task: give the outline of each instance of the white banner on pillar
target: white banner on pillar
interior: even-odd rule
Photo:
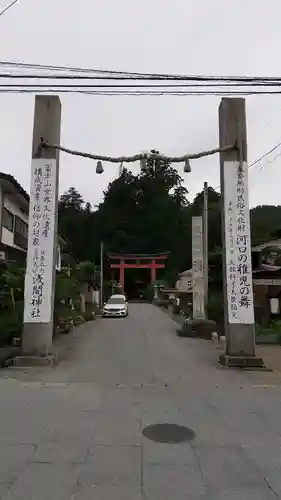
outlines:
[[[248,166],[245,161],[241,166],[239,162],[224,162],[224,192],[225,234],[226,256],[227,288],[228,314],[228,319],[229,323],[242,324],[254,324],[253,290],[252,277],[251,245],[250,222],[248,191]]]
[[[192,263],[193,285],[193,319],[202,319],[205,317],[204,308],[204,285],[203,262],[203,221],[201,216],[199,217],[192,217]]]
[[[52,285],[53,269],[56,264],[54,257],[54,244],[56,236],[56,196],[57,174],[56,160],[39,158],[32,160],[29,217],[28,242],[27,264],[25,282],[24,319],[24,323],[46,323],[51,322],[53,301],[52,298]]]

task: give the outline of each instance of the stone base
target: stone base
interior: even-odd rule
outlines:
[[[214,332],[217,332],[217,327],[215,322],[211,320],[199,319],[191,319],[193,320],[188,320],[183,323],[181,331],[178,331],[178,336],[183,337],[195,338],[208,340],[212,340],[212,336]]]
[[[7,359],[6,366],[8,365],[11,367],[21,367],[25,368],[30,367],[42,367],[53,366],[57,364],[57,359],[56,357],[52,355],[47,355],[49,356],[17,356],[8,360]]]
[[[232,356],[225,353],[219,356],[219,363],[223,366],[239,368],[252,369],[258,369],[265,368],[264,365],[263,359],[258,357],[252,356]]]

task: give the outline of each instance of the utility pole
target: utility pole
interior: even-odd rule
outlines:
[[[50,144],[60,144],[61,114],[61,104],[58,96],[41,96],[35,96],[35,104],[32,151],[31,184],[29,215],[29,226],[27,260],[25,284],[24,320],[22,346],[22,357],[17,360],[17,364],[42,363],[52,362],[50,356],[52,352],[53,324],[54,297],[55,293],[57,244],[58,195],[59,173],[59,151],[51,148],[44,149],[41,145],[41,139]]]
[[[205,314],[205,319],[209,318],[208,317],[208,183],[204,181],[204,197],[203,220],[203,243],[204,261],[203,265],[204,275],[204,292]]]
[[[241,367],[245,366],[252,367],[263,367],[263,359],[255,357],[255,340],[253,294],[249,204],[248,195],[247,135],[246,130],[246,122],[245,99],[241,98],[222,98],[219,110],[219,125],[220,147],[233,145],[233,149],[220,153],[220,168],[222,211],[222,238],[223,272],[224,310],[226,347],[226,352],[220,356],[219,360],[222,365]]]
[[[104,264],[104,246],[103,241],[101,241],[100,246],[100,306],[102,309],[103,305],[103,274],[104,268],[103,270]]]

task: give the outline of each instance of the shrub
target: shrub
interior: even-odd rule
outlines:
[[[83,315],[85,321],[91,321],[95,319],[95,313],[90,311],[86,311]]]
[[[77,314],[77,311],[73,311],[76,313],[74,314],[72,314],[73,323],[75,326],[83,323],[84,321],[84,316],[80,315],[82,314]]]
[[[0,345],[11,344],[13,337],[21,337],[22,329],[22,322],[19,314],[16,309],[1,309],[0,316]]]
[[[180,315],[182,310],[181,311],[181,307],[179,305],[175,304],[173,304],[172,309],[172,313],[175,315]]]
[[[263,337],[277,336],[276,337],[281,343],[281,321],[279,320],[275,320],[277,321],[272,321],[270,325],[267,327],[261,325],[256,323],[255,327],[255,331],[256,337],[262,336]]]
[[[57,327],[57,329],[59,332],[60,333],[65,333],[65,334],[70,332],[72,328],[72,323],[70,319],[66,320],[59,320]]]
[[[144,299],[150,302],[152,302],[154,298],[154,287],[150,285],[145,289],[144,294]]]
[[[208,319],[214,321],[217,325],[221,335],[222,333],[223,335],[224,327],[224,305],[223,298],[222,294],[216,293],[212,294],[210,294],[210,296],[207,307]]]
[[[71,307],[63,304],[57,304],[54,310],[54,323],[53,336],[55,336],[60,333],[67,333],[71,330],[73,323],[71,312]]]

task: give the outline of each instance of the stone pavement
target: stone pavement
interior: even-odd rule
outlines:
[[[57,368],[8,369],[0,371],[0,500],[230,500],[267,500],[281,498],[281,384],[268,373],[245,373],[219,368],[216,364],[217,353],[208,342],[175,337],[176,325],[166,314],[151,305],[131,303],[129,317],[124,319],[100,319],[79,329],[67,357]],[[142,436],[142,430],[146,425],[165,422],[185,425],[195,432],[194,440],[180,444],[158,444]]]

